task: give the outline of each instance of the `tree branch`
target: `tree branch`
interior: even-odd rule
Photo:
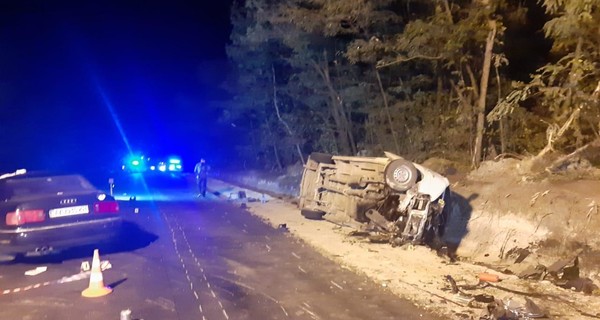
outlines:
[[[432,56],[420,55],[416,55],[414,56],[405,58],[401,58],[391,62],[386,63],[382,63],[381,61],[378,62],[376,68],[378,69],[405,62],[417,59],[432,60],[437,60],[442,59],[442,56]]]

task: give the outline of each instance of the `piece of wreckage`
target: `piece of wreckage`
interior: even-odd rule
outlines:
[[[352,234],[368,236],[372,242],[389,242],[393,245],[401,245],[406,243],[436,245],[440,245],[448,215],[450,193],[448,179],[436,172],[391,153],[385,151],[385,157],[336,156],[330,154],[316,153],[311,154],[304,168],[300,192],[299,207],[303,216],[309,219],[324,219],[335,223],[353,226],[356,231]]]

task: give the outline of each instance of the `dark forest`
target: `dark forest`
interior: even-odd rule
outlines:
[[[600,1],[472,0],[337,0],[250,0],[234,2],[231,13],[232,32],[227,51],[233,71],[225,87],[234,97],[223,109],[221,120],[240,136],[237,153],[251,166],[272,169],[280,169],[305,160],[307,154],[317,151],[348,155],[382,155],[384,151],[392,151],[416,162],[431,157],[440,157],[477,167],[482,161],[508,155],[523,157],[575,152],[598,142],[600,119],[598,96],[600,89],[600,70],[596,65],[600,59]]]

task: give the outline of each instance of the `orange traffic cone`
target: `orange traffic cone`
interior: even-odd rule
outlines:
[[[99,251],[95,248],[94,252],[91,270],[89,287],[81,292],[82,296],[90,298],[96,297],[100,297],[108,294],[112,292],[112,288],[104,286],[102,273],[100,265]]]

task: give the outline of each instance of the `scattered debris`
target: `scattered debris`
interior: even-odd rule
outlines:
[[[506,254],[505,259],[514,259],[513,263],[517,264],[520,263],[531,254],[531,251],[527,248],[520,248],[516,247],[514,248],[509,250]]]
[[[46,266],[41,266],[39,267],[34,268],[36,269],[32,269],[25,272],[24,274],[30,276],[34,276],[42,273],[48,270]]]
[[[557,261],[548,267],[541,265],[537,265],[533,267],[529,267],[518,274],[518,277],[524,279],[530,279],[542,281],[545,280],[550,280],[553,284],[563,288],[587,294],[591,294],[600,288],[592,282],[591,278],[580,278],[579,261],[578,255],[572,258],[562,259]]]
[[[499,276],[494,274],[488,273],[481,273],[478,275],[479,281],[486,282],[499,282],[500,280]]]
[[[131,320],[131,313],[132,313],[130,309],[125,309],[127,310],[122,310],[120,313],[120,320]]]
[[[529,205],[532,206],[534,205],[540,195],[540,192],[536,192],[532,197],[530,201]]]
[[[578,269],[579,261],[578,256],[574,256],[576,257],[559,260],[554,263],[547,268],[547,272],[552,276],[556,278],[561,278],[568,277],[570,278],[579,276],[579,267]]]
[[[353,230],[348,233],[348,236],[363,237],[368,237],[370,234],[370,232],[366,231]]]
[[[475,308],[483,308],[477,304],[485,303],[489,303],[494,302],[495,299],[494,296],[487,294],[476,294],[474,295],[461,291],[460,288],[467,288],[467,290],[477,287],[481,289],[485,288],[485,286],[463,286],[459,287],[454,279],[450,275],[446,275],[446,280],[450,283],[451,287],[451,291],[454,295],[454,300],[465,304],[470,307]]]
[[[544,277],[546,273],[546,267],[538,264],[539,265],[533,266],[532,266],[524,270],[517,275],[519,278],[526,279],[543,280]]]
[[[546,313],[530,299],[526,297],[520,298],[509,297],[509,298],[502,300],[497,299],[488,305],[486,310],[482,316],[478,319],[485,320],[513,320],[537,318],[546,318]]]
[[[100,267],[101,271],[104,271],[112,268],[112,266],[109,260],[104,260],[100,262]],[[90,262],[88,261],[83,261],[81,264],[80,268],[80,272],[86,272],[91,270]]]

